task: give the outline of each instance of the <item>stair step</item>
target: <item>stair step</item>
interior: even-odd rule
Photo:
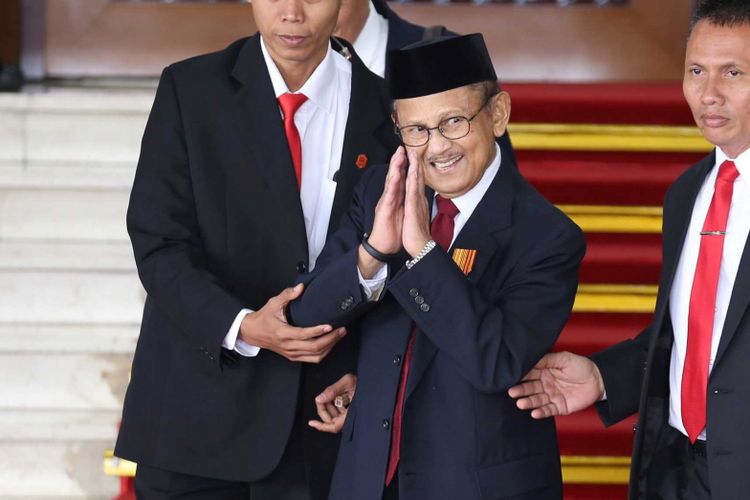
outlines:
[[[11,443],[52,442],[73,441],[77,442],[94,441],[108,441],[112,442],[116,439],[119,420],[121,416],[121,410],[80,411],[74,410],[12,410],[4,409],[0,414],[0,446]]]
[[[31,353],[36,354],[77,354],[92,353],[133,355],[139,334],[139,323],[115,325],[67,324],[60,324],[38,323],[34,324],[14,323],[0,323],[0,353],[15,354]]]
[[[653,284],[658,283],[661,267],[661,234],[586,233],[587,250],[581,267],[579,279],[584,283],[630,283]]]
[[[619,124],[686,125],[694,125],[691,113],[685,101],[680,83],[628,83],[564,84],[559,83],[549,84],[503,84],[503,89],[510,93],[512,101],[512,121],[516,123],[562,123]]]
[[[563,496],[565,500],[622,500],[627,498],[627,485],[619,485],[601,484],[591,485],[573,484],[569,485],[565,484],[563,490]]]
[[[128,241],[76,241],[54,240],[22,240],[0,240],[0,270],[13,270],[17,271],[34,270],[64,270],[71,271],[75,270],[92,271],[135,271],[135,265],[131,247]]]
[[[554,348],[555,351],[569,351],[581,355],[589,355],[609,347],[621,341],[634,337],[651,323],[652,314],[616,313],[573,313],[563,330]]]
[[[0,289],[0,322],[9,323],[37,323],[41,321],[57,324],[89,324],[93,325],[136,324],[140,322],[145,293],[134,271],[122,272],[88,272],[58,271],[52,272],[34,271],[0,270],[0,282],[4,284]]]
[[[581,455],[630,456],[632,451],[633,433],[633,428],[637,421],[637,416],[632,416],[606,429],[598,416],[595,408],[591,407],[575,414],[566,416],[555,417],[556,421],[560,451],[562,455]]]
[[[16,188],[12,189],[0,189],[0,240],[11,239],[118,240],[127,240],[125,217],[129,196],[129,189],[51,189]]]
[[[119,163],[115,162],[104,163],[76,161],[69,164],[23,164],[19,163],[0,165],[0,189],[22,189],[43,188],[52,189],[131,190],[135,171],[135,163],[131,161]]]
[[[88,498],[93,499],[107,499],[116,497],[119,489],[119,479],[107,476],[102,471],[102,451],[113,444],[111,439],[76,441],[51,440],[47,441],[0,443],[0,497],[5,500],[60,499]]]
[[[116,92],[93,90],[65,91],[58,90],[39,94],[5,94],[0,97],[0,161],[31,163],[42,162],[50,164],[81,161],[90,162],[136,162],[141,138],[153,99],[153,91]]]
[[[44,352],[34,353],[0,352],[0,378],[3,382],[3,389],[0,393],[0,413],[11,411],[43,410],[55,413],[62,411],[75,411],[98,412],[104,410],[117,413],[121,408],[132,360],[132,354],[71,353],[61,352]]]
[[[668,186],[685,171],[688,165],[678,162],[655,165],[651,162],[624,162],[586,161],[571,159],[547,159],[543,160],[520,162],[519,167],[523,175],[546,197],[555,204],[601,205],[634,205],[661,206]]]

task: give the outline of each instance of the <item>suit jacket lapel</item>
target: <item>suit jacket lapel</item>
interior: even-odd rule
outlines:
[[[397,138],[393,131],[388,113],[389,105],[385,95],[384,82],[368,71],[347,41],[339,40],[348,47],[352,55],[350,59],[352,67],[351,95],[340,166],[334,178],[337,184],[328,230],[329,235],[336,229],[341,218],[349,207],[354,187],[361,177],[366,167],[372,163],[382,163],[398,145]],[[333,45],[334,49],[339,47],[338,43]]]
[[[285,213],[284,224],[280,230],[286,230],[293,236],[288,239],[290,247],[298,246],[297,253],[308,253],[304,218],[292,162],[279,110],[266,64],[260,48],[260,36],[257,34],[248,40],[240,52],[231,75],[240,83],[235,95],[234,119],[243,136],[247,137],[248,161],[237,165],[237,171],[230,174],[232,182],[241,185],[250,168],[262,169],[265,182],[278,204],[278,213]]]
[[[468,278],[475,286],[485,270],[487,265],[498,249],[504,245],[510,235],[511,211],[513,199],[513,189],[514,179],[517,174],[515,165],[510,160],[504,161],[484,196],[458,235],[451,249],[463,248],[476,250],[476,258],[473,270],[469,273]],[[411,394],[418,384],[437,352],[437,346],[425,335],[417,335],[406,390],[406,399]],[[431,203],[433,201],[432,190],[427,191]]]

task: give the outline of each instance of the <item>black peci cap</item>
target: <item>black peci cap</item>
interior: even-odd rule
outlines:
[[[421,41],[397,50],[389,51],[387,60],[391,94],[392,99],[401,99],[425,96],[488,80],[496,81],[497,77],[482,34],[476,33],[462,36],[441,36],[428,41]]]

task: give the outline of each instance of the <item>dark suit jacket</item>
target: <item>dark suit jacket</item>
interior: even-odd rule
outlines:
[[[387,4],[385,0],[372,0],[375,10],[388,21],[388,38],[386,51],[395,50],[422,40],[425,31],[424,27],[408,22],[396,14]]]
[[[270,473],[280,460],[295,419],[314,417],[314,395],[353,367],[354,339],[346,339],[318,366],[296,364],[266,349],[252,359],[221,348],[222,340],[242,307],[257,309],[306,271],[308,252],[304,221],[291,159],[272,86],[256,35],[239,41],[222,51],[177,63],[164,70],[145,133],[127,218],[140,279],[148,293],[116,450],[118,456],[173,471],[235,481],[254,481]],[[391,126],[383,81],[370,73],[356,57],[352,59],[351,103],[330,226],[331,232],[350,203],[352,189],[364,171],[356,167],[358,155],[365,154],[370,163],[386,161],[397,144]],[[338,441],[312,430],[303,439],[314,489],[325,496]],[[298,398],[306,403],[298,409]]]
[[[651,326],[634,339],[623,342],[593,357],[603,375],[608,397],[607,403],[599,404],[600,414],[606,424],[612,424],[638,411],[639,419],[635,436],[629,498],[647,498],[647,472],[653,456],[658,451],[660,435],[669,423],[669,368],[673,337],[669,308],[671,287],[687,232],[694,203],[701,186],[716,160],[713,152],[681,176],[670,188],[665,198],[663,226],[663,264],[654,316]],[[746,244],[735,283],[715,362],[708,381],[707,424],[708,467],[713,498],[720,500],[747,498],[750,491],[750,324],[750,245]]]
[[[457,238],[454,248],[476,249],[476,262],[467,278],[444,250],[436,248],[409,271],[404,266],[406,254],[390,263],[386,292],[379,302],[366,302],[356,274],[357,249],[363,232],[371,230],[376,205],[383,188],[386,166],[367,173],[355,191],[352,208],[325,248],[321,267],[301,280],[308,284],[303,297],[288,308],[292,321],[306,325],[326,321],[346,325],[369,310],[361,320],[361,343],[356,394],[347,418],[331,491],[331,499],[381,500],[390,443],[390,428],[403,359],[412,323],[418,330],[406,391],[399,477],[400,498],[412,500],[446,498],[479,499],[508,497],[539,500],[561,498],[560,462],[553,420],[533,420],[527,412],[518,410],[505,390],[519,380],[554,343],[571,310],[577,286],[577,271],[584,252],[584,240],[578,227],[545,200],[521,176],[511,162],[504,162],[496,178]]]

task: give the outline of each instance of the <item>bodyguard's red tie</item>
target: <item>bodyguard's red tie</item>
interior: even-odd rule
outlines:
[[[290,93],[285,93],[278,97],[278,101],[282,111],[285,133],[289,147],[297,181],[298,189],[301,189],[301,165],[302,161],[301,142],[298,130],[294,122],[294,115],[301,105],[308,99],[306,95],[298,93],[294,94]]]
[[[716,297],[728,216],[733,190],[733,183],[739,174],[733,162],[725,161],[720,167],[717,177],[713,197],[701,233],[700,247],[691,294],[689,308],[687,349],[682,379],[681,394],[681,404],[682,420],[691,442],[695,442],[697,438],[706,425],[706,405],[707,385]]]
[[[413,325],[402,367],[400,380],[396,398],[396,404],[394,409],[390,451],[385,483],[389,485],[395,475],[400,458],[400,449],[402,418],[406,386],[416,333],[416,327]],[[431,225],[431,238],[446,251],[450,248],[454,230],[454,218],[460,212],[452,201],[437,195],[436,200],[438,212]]]

